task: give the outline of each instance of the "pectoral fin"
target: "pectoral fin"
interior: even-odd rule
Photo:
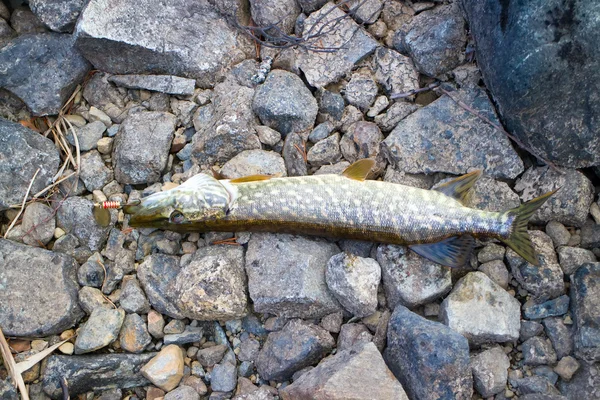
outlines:
[[[371,159],[362,159],[357,161],[345,169],[342,173],[342,175],[348,178],[360,181],[364,181],[367,177],[371,171],[375,164],[375,160]]]
[[[418,254],[432,261],[445,266],[454,267],[460,267],[466,264],[473,250],[475,243],[474,238],[468,235],[461,235],[463,236],[452,237],[439,242],[415,245],[408,246],[409,248]]]
[[[477,170],[459,177],[443,184],[436,188],[435,190],[455,199],[460,201],[463,204],[468,203],[472,187],[483,172],[481,170]]]

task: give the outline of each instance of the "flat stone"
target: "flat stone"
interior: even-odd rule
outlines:
[[[480,344],[488,342],[508,342],[518,339],[520,327],[520,303],[516,299],[481,272],[471,272],[457,282],[449,296],[442,302],[441,311],[441,317],[444,323],[467,338],[472,344]]]
[[[378,92],[378,87],[373,76],[368,73],[360,71],[352,73],[351,77],[344,90],[344,97],[347,103],[353,105],[365,113],[374,102]]]
[[[313,166],[320,166],[335,163],[341,159],[342,155],[340,148],[340,136],[337,132],[318,142],[312,147],[310,149],[307,154],[307,161]]]
[[[60,383],[63,378],[67,380],[70,394],[75,395],[83,394],[92,391],[100,391],[118,387],[124,389],[149,385],[149,381],[140,374],[140,368],[157,353],[136,354],[108,354],[77,356],[51,355],[43,374],[43,386],[44,392],[54,399],[61,399],[63,394],[62,387]]]
[[[332,256],[327,264],[327,268],[325,274],[327,285],[329,289],[344,308],[356,317],[364,317],[372,314],[376,311],[377,305],[377,290],[381,277],[381,269],[377,261],[369,258],[364,258],[347,254],[348,253],[342,253]]]
[[[3,306],[0,315],[0,325],[4,334],[8,336],[17,336],[21,337],[54,335],[74,326],[83,315],[78,303],[78,293],[79,287],[76,280],[77,263],[73,258],[67,255],[11,242],[0,238],[0,302]]]
[[[121,309],[106,309],[99,307],[93,310],[88,320],[80,330],[75,342],[75,354],[85,354],[102,348],[108,345],[117,339],[125,317],[125,312]]]
[[[402,386],[387,367],[380,353],[373,343],[368,343],[363,346],[341,351],[323,361],[316,367],[303,375],[281,391],[283,398],[291,400],[297,399],[318,398],[322,397],[333,400],[339,400],[353,398],[364,398],[398,400],[409,400]]]
[[[296,75],[283,70],[273,70],[267,77],[266,81],[256,89],[252,105],[253,110],[260,119],[262,123],[278,131],[284,137],[291,132],[300,132],[311,129],[314,123],[318,109],[316,100],[300,78]]]
[[[172,283],[176,278],[181,268],[178,257],[161,254],[152,254],[145,259],[143,263],[139,265],[137,272],[138,278],[150,303],[154,309],[173,318],[180,319],[184,318],[176,303],[171,300],[167,295]]]
[[[557,249],[559,262],[560,266],[563,271],[565,275],[569,275],[573,273],[582,265],[586,263],[593,262],[597,262],[596,257],[593,252],[589,250],[576,247],[562,246]]]
[[[478,270],[482,272],[490,278],[496,284],[504,289],[508,288],[509,279],[509,275],[508,270],[506,266],[502,261],[498,260],[494,260],[485,263],[479,266]]]
[[[560,316],[566,314],[569,308],[569,298],[566,294],[561,296],[555,299],[549,300],[540,304],[525,305],[523,311],[524,316],[529,319],[541,319],[554,316]]]
[[[413,313],[400,304],[395,309],[389,321],[387,347],[384,352],[384,358],[388,366],[402,385],[409,398],[422,399],[435,399],[446,398],[470,400],[472,395],[473,387],[473,381],[469,358],[469,345],[467,339],[453,330],[442,324],[430,321]],[[427,381],[427,385],[422,384]]]
[[[227,392],[233,391],[236,387],[237,381],[237,370],[236,365],[226,360],[221,363],[215,365],[211,373],[211,381],[210,379],[211,386],[214,391]]]
[[[429,303],[445,294],[451,289],[451,274],[449,269],[421,257],[404,246],[388,245],[380,245],[377,250],[377,260],[381,266],[383,283],[386,295],[386,299],[389,307],[395,308],[397,304],[402,304],[408,307],[414,307]]]
[[[223,178],[234,179],[254,175],[264,175],[287,176],[284,160],[277,152],[255,149],[257,150],[246,150],[241,152],[226,163],[223,167],[220,172]]]
[[[195,80],[169,75],[114,75],[109,77],[109,81],[121,87],[124,87],[130,89],[141,89],[176,95],[191,95],[194,93],[195,85]]]
[[[0,77],[0,88],[4,88],[18,97],[24,102],[34,115],[39,116],[58,114],[61,108],[90,70],[90,65],[74,45],[75,40],[73,36],[67,34],[47,33],[37,33],[39,34],[23,35],[12,40],[10,44],[0,49],[0,63],[2,70]]]
[[[88,191],[92,192],[95,190],[99,190],[109,183],[113,180],[113,173],[105,164],[100,153],[96,150],[91,150],[81,155],[81,167],[79,176]]]
[[[53,31],[62,32],[72,32],[78,17],[86,2],[85,0],[71,0],[67,1],[53,0],[31,0],[29,3],[31,10],[41,21]]]
[[[52,208],[42,203],[37,202],[33,202],[26,207],[23,216],[23,221],[21,227],[24,234],[23,238],[23,242],[29,245],[39,247],[48,243],[53,238],[56,225],[55,219]]]
[[[224,344],[220,344],[199,350],[197,354],[197,358],[201,365],[205,367],[212,367],[216,364],[220,362],[223,358],[228,349],[228,346]]]
[[[203,327],[196,327],[186,326],[185,330],[180,333],[168,334],[164,335],[163,342],[165,345],[172,344],[176,344],[180,345],[192,343],[200,342],[203,336]]]
[[[556,353],[558,360],[573,353],[574,346],[572,326],[565,325],[562,318],[544,318],[543,323],[547,337],[549,338]]]
[[[547,364],[552,365],[556,363],[556,354],[550,342],[540,337],[536,336],[529,339],[522,344],[523,362],[526,365],[545,365]]]
[[[532,167],[526,171],[516,183],[515,190],[520,193],[521,200],[525,202],[553,190],[561,189],[534,213],[531,219],[532,223],[546,223],[552,220],[560,222],[568,226],[582,227],[587,219],[590,205],[593,200],[594,192],[592,183],[585,175],[575,169],[565,169],[560,172],[546,167]]]
[[[405,101],[397,101],[391,105],[384,114],[379,114],[374,118],[374,122],[378,125],[382,132],[389,133],[396,127],[398,123],[412,113],[420,108],[419,105],[410,103]]]
[[[113,147],[113,162],[116,180],[121,183],[133,184],[152,183],[158,181],[166,165],[175,129],[175,116],[169,113],[157,112],[139,112],[130,115],[124,120],[115,139]]]
[[[487,398],[496,394],[500,393],[505,390],[508,377],[508,369],[510,366],[510,360],[501,347],[495,347],[484,351],[471,358],[471,367],[473,372],[474,384],[476,389],[482,397]]]
[[[269,334],[256,362],[257,369],[262,379],[283,381],[288,379],[297,371],[310,365],[314,365],[334,347],[334,340],[328,332],[317,326],[301,320],[295,319],[287,323],[281,331],[273,332]]]
[[[95,121],[90,123],[76,129],[76,133],[79,147],[82,152],[85,152],[97,148],[98,141],[102,138],[103,134],[106,129],[106,125],[100,121]],[[71,132],[69,130],[66,137],[71,145],[75,146],[75,140]]]
[[[461,107],[446,94],[431,103],[414,112],[399,122],[391,133],[382,143],[382,152],[395,168],[410,173],[425,173],[444,172],[458,175],[463,174],[472,169],[482,169],[486,175],[496,178],[515,179],[523,170],[523,163],[515,152],[506,136],[470,112]],[[452,92],[454,96],[494,122],[499,123],[491,103],[486,94],[481,89],[469,89]]]
[[[555,396],[559,396],[558,399],[563,400],[559,395],[559,392],[553,384],[546,377],[533,375],[535,376],[527,376],[523,378],[510,381],[512,382],[513,387],[518,389],[518,391],[521,395],[519,399],[525,397],[526,400],[556,400]]]
[[[312,13],[305,21],[302,36],[305,38],[324,30],[326,34],[318,35],[318,43],[308,42],[315,46],[326,48],[336,48],[334,52],[321,52],[303,48],[297,49],[297,65],[304,73],[309,84],[314,87],[319,88],[337,81],[347,73],[360,61],[374,52],[379,44],[357,24],[349,18],[343,18],[344,14],[333,2],[329,2],[316,12]]]
[[[419,88],[418,74],[411,59],[401,54],[394,50],[384,47],[380,47],[376,50],[374,60],[376,68],[376,81],[384,88],[386,95],[405,93]]]
[[[584,80],[591,83],[586,89],[593,93],[600,89],[599,69],[600,63],[599,49],[600,37],[594,11],[597,5],[594,1],[582,1],[566,7],[561,0],[546,1],[542,3],[524,2],[504,7],[495,0],[467,0],[462,3],[476,47],[476,59],[486,85],[494,97],[508,130],[536,154],[565,167],[580,168],[600,164],[600,141],[596,127],[588,122],[597,120],[600,113],[600,98],[583,99],[577,85]],[[577,199],[576,195],[563,190],[562,196]]]
[[[559,265],[553,245],[552,240],[544,233],[540,231],[528,231],[532,241],[534,249],[540,262],[540,266],[536,266],[526,261],[509,248],[507,249],[506,258],[511,268],[511,271],[514,277],[526,290],[534,295],[537,301],[543,301],[557,297],[564,293],[564,289],[563,272]]]
[[[74,235],[79,241],[79,245],[84,245],[93,251],[98,251],[102,248],[108,237],[110,227],[102,227],[91,221],[95,221],[93,215],[93,202],[79,197],[69,197],[61,203],[56,215],[56,222],[57,226],[66,232]]]
[[[184,361],[182,349],[176,345],[167,345],[142,367],[140,371],[142,375],[156,386],[165,391],[168,392],[177,387],[183,377],[184,367]]]
[[[29,193],[34,194],[50,184],[59,167],[60,159],[58,151],[51,140],[19,124],[0,118],[0,211],[5,210],[12,205],[21,203],[29,185],[36,171],[40,169]]]
[[[570,291],[571,303],[571,309],[575,325],[574,339],[575,345],[575,354],[580,358],[592,362],[596,362],[600,360],[600,328],[598,323],[600,316],[600,297],[598,281],[600,277],[600,263],[586,263],[579,268],[571,277],[571,287]]]
[[[273,314],[284,317],[317,318],[342,310],[341,306],[327,288],[325,277],[326,264],[332,256],[340,252],[336,245],[323,239],[284,234],[254,233],[249,241],[246,256],[246,272],[248,276],[248,288],[250,296],[253,301],[255,312]]]
[[[123,350],[132,353],[140,353],[151,343],[152,339],[148,331],[147,326],[143,319],[137,314],[129,314],[125,317],[119,336],[120,345]]]
[[[296,19],[300,12],[300,7],[295,0],[284,0],[276,2],[257,0],[250,0],[250,11],[254,22],[260,27],[278,26],[279,31],[272,29],[266,31],[278,38],[281,34],[289,34],[293,31]]]
[[[76,29],[77,45],[96,69],[116,74],[134,74],[143,73],[175,75],[195,79],[199,87],[211,87],[233,65],[245,58],[245,53],[250,51],[250,44],[240,31],[234,29],[204,0],[191,5],[182,0],[165,3],[155,0],[134,1],[130,0],[119,0],[107,8],[104,0],[92,0],[83,11]],[[135,29],[141,25],[145,26],[144,30]],[[168,44],[162,40],[168,37]],[[126,21],[122,16],[127,15]]]

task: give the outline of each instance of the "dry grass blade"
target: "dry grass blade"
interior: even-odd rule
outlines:
[[[24,400],[29,400],[28,392],[22,377],[15,362],[5,337],[0,326],[0,352],[13,382],[18,388],[21,394],[21,398]]]
[[[5,239],[7,238],[9,233],[16,223],[23,211],[32,186],[38,173],[39,173],[40,169],[38,168],[30,182],[25,195],[22,202],[21,207],[17,215],[13,220],[5,233],[4,237]]]
[[[64,340],[46,349],[27,358],[26,360],[15,365],[17,373],[21,374],[28,370],[48,356],[53,352],[59,347],[71,339],[73,338],[71,337]]]

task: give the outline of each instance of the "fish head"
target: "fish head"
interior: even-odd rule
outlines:
[[[190,178],[183,184],[172,189],[156,193],[146,197],[135,203],[129,204],[123,207],[124,212],[130,215],[129,226],[142,228],[149,227],[158,228],[176,231],[186,231],[193,230],[194,224],[213,219],[223,218],[237,195],[235,187],[205,174],[199,174]]]

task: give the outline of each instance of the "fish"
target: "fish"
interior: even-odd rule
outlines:
[[[129,226],[135,228],[157,228],[179,232],[242,232],[275,232],[362,240],[407,246],[421,256],[447,267],[460,267],[467,262],[475,246],[475,238],[494,238],[503,242],[531,264],[540,265],[527,230],[530,217],[555,191],[546,193],[515,208],[501,212],[484,211],[467,206],[473,186],[483,172],[474,171],[429,190],[393,183],[366,179],[375,163],[373,159],[362,159],[351,165],[340,175],[316,175],[296,177],[276,177],[260,175],[228,180],[220,180],[205,174],[195,175],[177,187],[157,193],[123,206],[123,211],[130,216]]]

